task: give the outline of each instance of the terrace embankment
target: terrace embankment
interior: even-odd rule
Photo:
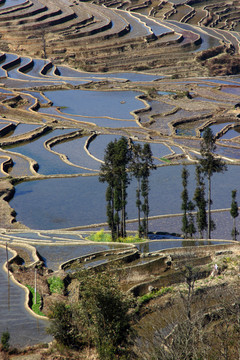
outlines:
[[[1,228],[12,229],[27,229],[27,227],[16,221],[15,217],[16,215],[15,211],[11,208],[8,202],[14,195],[15,189],[14,191],[14,187],[9,180],[1,179],[0,184],[0,226]]]
[[[76,294],[77,289],[76,284],[76,274],[84,268],[93,268],[97,271],[108,268],[108,271],[118,274],[121,287],[124,291],[129,290],[136,297],[138,297],[161,288],[172,286],[177,288],[185,283],[184,269],[189,266],[197,271],[196,281],[203,282],[206,278],[212,285],[214,264],[218,264],[218,272],[214,275],[229,275],[233,265],[231,261],[231,269],[229,266],[230,259],[237,260],[239,256],[240,252],[239,244],[235,244],[213,245],[170,249],[156,253],[146,254],[139,254],[134,248],[126,249],[117,249],[94,254],[89,254],[76,259],[70,260],[62,265],[61,268],[67,271],[59,270],[53,274],[51,271],[45,268],[43,263],[38,259],[38,278],[38,282],[43,299],[43,312],[47,313],[50,304],[54,297],[50,299],[49,294],[49,290],[46,284],[46,280],[50,276],[56,275],[61,277],[64,281],[66,288],[61,297],[62,300],[68,301],[72,301]],[[21,262],[17,256],[11,260],[10,268],[15,278],[23,284],[34,284],[34,271],[36,262],[27,266],[22,264],[25,256],[29,257],[28,252],[21,250]],[[233,277],[229,277],[229,284],[233,281],[238,273],[237,262],[233,273]],[[19,250],[15,246],[14,250]],[[69,295],[63,296],[64,293]]]
[[[88,268],[93,267],[97,270],[102,270],[106,267],[118,274],[121,286],[125,291],[129,290],[136,296],[141,296],[149,292],[149,289],[157,289],[181,283],[185,281],[183,272],[184,266],[190,266],[194,268],[198,268],[198,280],[210,277],[214,263],[220,263],[224,257],[234,254],[237,257],[240,252],[239,244],[225,244],[202,246],[189,246],[181,248],[171,248],[152,253],[141,253],[135,250],[128,250],[124,252],[119,252],[119,250],[109,252],[94,254],[71,260],[63,264],[62,268],[67,269],[72,275],[84,268],[87,262]],[[224,270],[224,266],[218,268],[220,272]],[[171,246],[171,241],[168,245]]]
[[[61,0],[56,1],[34,0],[15,7],[13,11],[5,10],[0,11],[1,36],[0,43],[2,51],[6,51],[34,57],[48,58],[52,60],[51,65],[63,63],[90,71],[148,70],[169,75],[186,76],[184,75],[200,76],[207,75],[208,69],[198,61],[192,51],[196,50],[203,40],[197,31],[184,29],[176,26],[172,29],[170,23],[166,24],[165,31],[152,30],[150,26],[134,17],[134,13],[127,17],[124,16],[124,12],[111,8],[100,6],[103,4],[94,4],[87,2],[72,2],[69,7]],[[169,10],[169,3],[165,2],[154,12],[155,27],[163,28],[161,21],[166,16],[163,10],[163,16],[158,11],[165,7]],[[187,16],[183,16],[181,21],[188,21],[189,17],[193,20],[195,12],[188,6]],[[224,36],[216,34],[208,35],[214,39],[220,38],[224,40]],[[231,43],[231,39],[227,39],[226,52]],[[236,47],[237,40],[232,36],[232,41]],[[232,65],[227,70],[235,71]],[[234,52],[228,55],[234,58]],[[217,72],[216,65],[213,70]],[[168,18],[172,20],[169,13]],[[131,9],[131,2],[128,8]]]

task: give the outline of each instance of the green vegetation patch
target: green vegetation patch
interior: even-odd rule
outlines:
[[[105,233],[103,229],[102,229],[99,231],[91,234],[88,239],[92,241],[101,242],[111,242],[113,241],[111,236],[109,233]],[[140,238],[136,235],[137,236],[129,236],[125,238],[119,237],[116,241],[116,242],[125,243],[131,243],[142,242],[146,240],[142,238]]]
[[[138,237],[138,235],[134,235],[136,236],[129,236],[125,238],[118,238],[118,242],[125,243],[135,243],[142,242],[146,241],[146,239]]]
[[[93,233],[90,235],[89,240],[99,242],[111,242],[112,240],[112,238],[110,234],[109,233],[105,233],[103,229],[100,230],[100,231]]]
[[[47,281],[49,285],[49,288],[51,293],[55,293],[62,294],[65,288],[63,280],[58,277],[54,276],[50,278]]]
[[[165,294],[173,291],[173,287],[163,287],[159,290],[157,290],[146,294],[140,297],[139,297],[138,301],[139,305],[140,305],[144,304],[148,302],[152,299],[157,298],[157,297],[165,295]]]
[[[42,313],[40,309],[41,307],[41,297],[39,293],[37,291],[36,296],[36,304],[34,304],[35,295],[35,291],[34,290],[30,285],[26,285],[26,286],[29,290],[31,295],[30,298],[30,307],[33,311],[35,313],[38,315],[44,316],[46,315]]]
[[[171,160],[164,158],[160,158],[160,160],[166,162],[167,163],[171,163]]]

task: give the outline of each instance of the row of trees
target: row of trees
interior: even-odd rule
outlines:
[[[131,179],[135,177],[137,181],[136,198],[136,205],[138,213],[138,230],[139,236],[143,236],[147,237],[148,231],[149,203],[149,190],[150,192],[149,181],[150,171],[155,168],[153,161],[152,153],[150,145],[146,143],[143,145],[131,143],[124,137],[122,137],[118,140],[116,139],[108,144],[105,151],[104,162],[101,166],[100,170],[99,181],[108,184],[106,191],[107,211],[107,221],[114,241],[120,237],[126,237],[126,220],[127,214],[126,210],[127,200],[127,189]]]
[[[196,187],[193,199],[194,202],[188,200],[187,183],[189,174],[185,167],[183,168],[182,175],[183,192],[182,193],[182,209],[184,212],[182,223],[182,230],[186,238],[189,234],[191,238],[196,231],[192,212],[197,207],[196,219],[197,226],[199,233],[199,237],[203,239],[203,231],[207,230],[207,238],[211,240],[211,233],[215,228],[215,224],[211,216],[211,207],[212,203],[211,194],[211,181],[213,174],[223,172],[227,170],[225,163],[220,158],[216,158],[214,154],[216,150],[215,139],[211,130],[208,126],[204,132],[200,150],[201,157],[197,166],[196,167]],[[207,201],[205,198],[205,183],[204,178],[207,178]]]
[[[184,167],[182,171],[182,180],[183,190],[181,195],[183,215],[182,220],[182,230],[185,237],[192,236],[196,231],[193,213],[193,210],[196,209],[196,223],[199,234],[199,238],[203,238],[203,232],[207,230],[207,238],[211,240],[211,233],[216,227],[211,215],[211,208],[212,204],[211,193],[211,181],[213,174],[223,172],[227,170],[226,164],[221,159],[216,157],[214,154],[216,150],[215,138],[210,128],[206,128],[203,134],[203,138],[200,149],[201,157],[196,167],[195,175],[196,183],[196,187],[193,198],[193,201],[189,200],[187,187],[189,174],[188,170]],[[235,241],[238,234],[236,227],[236,218],[238,215],[238,205],[236,199],[237,190],[232,190],[232,200],[230,213],[233,219],[232,237]],[[205,178],[207,181],[207,200],[205,194]]]
[[[127,188],[133,178],[137,180],[136,197],[136,204],[138,216],[138,236],[148,237],[149,199],[149,178],[151,170],[156,168],[153,162],[152,152],[149,144],[140,145],[128,141],[124,136],[118,140],[116,139],[108,144],[105,151],[104,162],[101,166],[100,170],[99,181],[108,184],[106,191],[107,211],[107,220],[112,236],[113,241],[120,237],[126,237],[126,222],[127,214],[126,210],[127,200]],[[204,132],[200,150],[201,156],[197,165],[195,174],[196,182],[196,188],[194,193],[193,200],[189,200],[188,191],[187,187],[189,174],[188,170],[184,167],[182,173],[182,178],[183,190],[181,195],[183,215],[182,222],[182,230],[185,238],[193,236],[198,230],[200,239],[202,238],[205,230],[207,233],[206,238],[211,239],[211,233],[216,227],[211,215],[212,199],[211,200],[212,180],[213,174],[226,171],[227,167],[223,160],[215,156],[216,147],[215,138],[209,126]],[[238,214],[238,206],[236,200],[236,190],[233,190],[232,195],[231,215],[233,218],[232,236],[235,241],[238,234],[235,221]],[[193,210],[196,210],[196,221],[193,215]],[[204,193],[207,187],[207,194]],[[195,226],[195,221],[197,226],[197,230]]]

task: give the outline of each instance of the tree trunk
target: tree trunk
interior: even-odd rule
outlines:
[[[236,219],[234,216],[233,220],[233,224],[234,236],[234,241],[236,241]]]
[[[125,203],[125,197],[124,184],[122,179],[121,182],[121,188],[122,192],[121,197],[122,206],[121,217],[121,237],[126,237],[126,220],[125,222],[126,214],[125,216],[126,211],[125,206],[126,208]]]
[[[145,237],[148,238],[148,226],[149,228],[148,221],[149,210],[148,207],[149,207],[148,202],[148,195],[147,193],[146,200],[146,232]]]
[[[207,235],[208,239],[211,239],[211,179],[209,174],[208,177],[208,231]]]
[[[138,177],[137,186],[137,201],[138,217],[138,236],[141,237],[141,212],[140,205],[141,207],[140,198],[140,180]]]
[[[115,241],[115,232],[116,234],[115,227],[114,212],[114,195],[112,190],[112,192],[111,211],[112,217],[111,222],[112,220],[111,228],[112,236],[112,240]]]

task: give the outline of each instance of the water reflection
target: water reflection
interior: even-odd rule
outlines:
[[[16,193],[10,204],[17,212],[17,219],[31,228],[38,229],[52,229],[91,224],[96,223],[101,223],[106,221],[105,184],[99,183],[97,175],[93,177],[52,179],[22,183],[16,186]],[[152,172],[150,179],[150,216],[181,213],[181,194],[182,190],[181,177],[182,166],[165,166]],[[223,208],[230,207],[232,189],[237,189],[239,185],[238,181],[240,174],[240,166],[228,166],[228,171],[222,174],[214,174],[212,181],[213,186],[212,191],[213,208]],[[136,184],[134,181],[129,185],[127,210],[128,218],[137,218],[137,213],[135,203],[135,196]],[[188,166],[190,175],[189,180],[189,196],[192,197],[195,189],[195,166]],[[169,232],[177,232],[175,229]]]

